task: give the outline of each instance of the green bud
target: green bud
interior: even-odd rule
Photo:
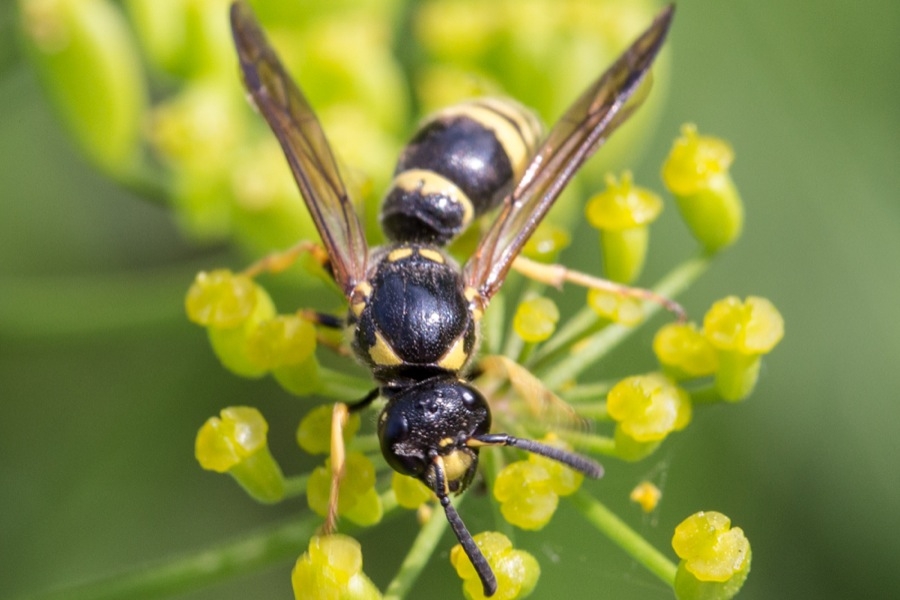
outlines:
[[[217,356],[226,368],[244,377],[260,377],[268,371],[267,366],[257,361],[250,344],[259,325],[275,316],[275,307],[266,291],[246,276],[234,274],[226,270],[218,270],[210,273],[200,272],[188,293],[186,300],[186,309],[190,320],[206,327],[210,342]]]
[[[616,435],[621,434],[641,443],[662,441],[670,432],[682,430],[691,421],[692,409],[689,394],[660,373],[652,373],[647,375],[629,377],[622,380],[611,389],[607,397],[607,412],[617,423]]]
[[[273,368],[271,372],[273,377],[283,389],[299,397],[306,397],[315,394],[321,387],[321,379],[319,373],[319,361],[313,356],[308,360],[300,363],[280,366]]]
[[[102,168],[115,175],[125,175],[137,165],[139,158],[140,128],[147,101],[143,75],[138,52],[124,18],[115,4],[107,0],[20,0],[22,24],[32,59],[64,120],[83,151]]]
[[[394,472],[392,475],[391,486],[399,505],[404,508],[413,510],[418,508],[425,503],[435,498],[434,493],[425,486],[420,480]]]
[[[676,140],[663,167],[662,176],[664,183],[676,199],[681,213],[696,239],[710,252],[714,252],[733,243],[740,235],[743,224],[743,204],[729,172],[735,154],[729,145],[721,139],[698,135],[695,125],[689,124],[682,127],[682,136]]]
[[[205,0],[201,1],[179,0],[172,1],[148,0],[127,0],[127,7],[146,54],[157,68],[172,74],[184,77],[195,77],[218,72],[231,76],[234,59],[231,36],[226,16],[231,0]]]
[[[522,253],[526,257],[539,262],[547,264],[555,262],[562,250],[569,246],[571,239],[570,234],[563,228],[549,221],[544,221],[539,226],[523,248]]]
[[[607,189],[593,197],[586,206],[586,215],[591,225],[600,230],[600,237],[606,277],[614,281],[625,283],[631,283],[641,274],[645,260],[649,237],[648,225],[656,219],[662,210],[662,200],[650,190],[634,186],[630,172],[625,172],[619,180],[611,175],[607,176]]]
[[[665,325],[659,330],[654,338],[653,349],[666,374],[676,379],[682,379],[706,376],[715,373],[718,368],[718,356],[716,350],[704,336],[693,324],[681,323],[670,323]]]
[[[378,523],[383,515],[383,508],[380,497],[375,489],[375,468],[370,459],[358,452],[348,452],[345,457],[344,475],[340,482],[338,497],[338,514],[361,526],[369,526]],[[310,476],[307,486],[307,501],[312,510],[323,517],[327,514],[329,502],[332,476],[331,461],[329,457],[324,465],[316,468]]]
[[[513,322],[513,329],[525,342],[541,342],[549,338],[554,332],[560,316],[558,309],[553,301],[544,297],[537,297],[526,300],[519,304]]]
[[[716,372],[716,389],[724,400],[738,401],[747,397],[755,387],[758,377],[762,355],[769,353],[784,336],[784,322],[781,315],[771,302],[764,298],[751,296],[742,302],[739,298],[731,296],[714,303],[704,318],[703,334],[718,353],[719,368]]]
[[[329,454],[331,447],[331,432],[334,404],[325,404],[310,410],[302,419],[295,434],[299,446],[309,454]],[[343,429],[343,439],[345,446],[350,442],[361,426],[361,419],[358,413],[350,413],[346,424]]]
[[[498,532],[486,531],[473,536],[474,541],[487,560],[497,578],[497,590],[492,599],[503,599],[524,598],[532,592],[540,575],[540,566],[532,555],[522,550],[515,549],[507,537]],[[486,600],[481,582],[471,562],[460,544],[456,544],[450,552],[450,560],[457,573],[463,580],[463,590],[466,597],[472,600]]]
[[[382,597],[379,591],[362,570],[363,559],[359,543],[354,539],[342,534],[333,534],[326,536],[316,536],[311,539],[307,551],[297,560],[291,576],[295,600],[377,600]]]
[[[626,296],[612,291],[596,289],[590,289],[587,293],[587,304],[598,316],[616,323],[628,326],[635,326],[641,323],[644,318],[644,312],[641,302],[638,298]]]
[[[714,511],[701,511],[689,517],[677,526],[672,541],[673,548],[681,560],[675,580],[676,597],[683,600],[728,600],[737,594],[749,574],[751,559],[751,551],[749,542],[740,528],[731,528],[729,517]]]
[[[284,478],[281,470],[268,449],[266,437],[268,426],[260,411],[250,407],[232,407],[221,410],[220,417],[212,417],[199,429],[195,443],[195,456],[204,469],[229,474],[254,498],[260,502],[269,503],[280,501],[284,496]]]

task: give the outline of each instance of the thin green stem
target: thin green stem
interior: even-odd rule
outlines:
[[[604,400],[590,404],[582,403],[572,404],[572,406],[578,416],[598,422],[605,421],[611,421],[607,408],[607,404]]]
[[[602,325],[601,320],[595,312],[588,306],[584,306],[574,315],[565,322],[549,340],[542,345],[540,349],[531,357],[531,361],[527,366],[538,369],[545,364],[552,362],[554,358],[568,350],[580,339]]]
[[[597,454],[616,455],[616,447],[615,440],[611,437],[594,434],[580,432],[572,430],[562,430],[555,432],[559,437],[579,450],[584,452]]]
[[[677,570],[677,566],[639,534],[613,513],[607,507],[584,491],[580,490],[568,498],[591,524],[615,543],[652,573],[669,586],[673,587]]]
[[[595,404],[605,397],[606,395],[616,382],[610,381],[603,381],[587,384],[581,384],[562,390],[560,394],[563,399],[569,404],[588,403]]]
[[[303,518],[284,524],[260,530],[232,542],[222,544],[210,549],[150,565],[143,565],[138,568],[71,587],[61,588],[30,597],[34,600],[115,600],[123,598],[131,600],[145,600],[168,597],[194,590],[230,577],[256,570],[276,562],[296,557],[303,550],[321,522],[321,517],[315,514],[307,514]]]
[[[717,390],[714,384],[710,384],[705,386],[690,390],[690,394],[691,400],[694,405],[705,404],[713,404],[722,403],[723,399]]]
[[[393,580],[389,584],[384,596],[384,600],[400,600],[406,597],[417,579],[431,558],[447,527],[448,523],[440,507],[435,507],[429,520],[420,530]],[[458,497],[454,503],[457,507],[462,497]]]
[[[542,380],[548,388],[555,389],[574,379],[583,371],[594,364],[608,352],[636,330],[636,328],[612,324],[587,338],[578,344],[578,352],[568,354],[565,358],[557,362],[546,371],[540,374]],[[673,298],[687,288],[708,268],[710,261],[709,256],[701,256],[684,262],[674,269],[653,288],[654,292],[663,296]],[[642,305],[647,319],[662,309],[662,305],[645,300]]]
[[[117,182],[141,198],[163,207],[167,207],[171,205],[174,192],[174,187],[168,174],[149,165],[138,162],[123,172],[107,172]]]
[[[304,474],[302,475],[286,477],[284,481],[285,499],[295,498],[305,494],[309,478],[309,474]]]

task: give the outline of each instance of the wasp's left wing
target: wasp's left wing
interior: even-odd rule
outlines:
[[[553,128],[513,191],[505,200],[496,219],[465,266],[464,273],[466,284],[477,290],[483,302],[487,302],[499,289],[514,261],[524,245],[579,167],[602,145],[614,129],[628,118],[643,99],[635,95],[664,41],[673,17],[674,6],[670,5],[657,16],[653,23],[611,67],[580,96]]]
[[[364,278],[368,251],[362,225],[340,176],[337,164],[325,135],[309,103],[284,68],[255,19],[251,9],[241,0],[231,6],[231,25],[245,84],[258,108],[279,140],[306,204],[328,253],[335,280],[345,293],[349,294],[355,285]]]

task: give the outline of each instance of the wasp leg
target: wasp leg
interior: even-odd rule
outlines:
[[[320,312],[309,309],[302,309],[297,311],[297,315],[302,319],[312,323],[317,326],[333,331],[327,331],[316,330],[316,335],[317,343],[328,348],[337,354],[343,356],[351,356],[351,352],[344,342],[342,332],[346,325],[346,319],[331,314]],[[341,332],[341,335],[335,335],[335,332]]]
[[[344,474],[346,453],[343,438],[343,432],[350,414],[363,409],[373,402],[379,396],[379,389],[377,388],[369,392],[365,397],[358,401],[349,404],[341,402],[335,404],[332,412],[330,455],[332,476],[330,485],[328,509],[325,522],[322,527],[323,534],[327,535],[334,532],[337,524],[338,514],[339,486]]]
[[[444,471],[443,458],[439,455],[434,458],[434,469],[435,475],[434,491],[444,509],[446,517],[453,531],[476,571],[482,583],[484,596],[491,596],[497,591],[497,580],[484,555],[478,547],[464,523],[450,501],[449,494]]]
[[[283,251],[271,253],[247,267],[242,273],[249,277],[254,277],[262,273],[279,273],[291,267],[302,254],[311,254],[318,263],[327,269],[329,262],[328,254],[322,246],[317,243],[305,240]]]
[[[686,313],[682,306],[673,300],[647,289],[628,286],[573,270],[559,264],[544,264],[519,256],[513,263],[513,268],[520,273],[534,280],[559,288],[566,282],[597,290],[606,291],[627,297],[650,301],[658,304],[675,315],[679,322],[684,322],[688,319]]]
[[[499,433],[497,434],[485,434],[474,436],[467,441],[467,445],[471,447],[494,446],[507,446],[514,447],[552,459],[568,466],[592,478],[601,478],[605,470],[600,464],[587,457],[552,446],[531,440],[519,438],[507,434]]]

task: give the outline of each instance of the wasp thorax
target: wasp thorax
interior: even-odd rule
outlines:
[[[442,457],[447,485],[451,491],[461,491],[470,483],[477,466],[477,449],[468,447],[467,442],[474,436],[486,434],[490,430],[491,418],[487,400],[474,387],[458,379],[436,377],[396,391],[395,395],[386,390],[388,404],[379,419],[378,430],[382,451],[387,462],[400,473],[420,478],[434,490],[434,471],[432,467],[436,457]]]
[[[418,242],[445,245],[465,229],[473,219],[497,206],[512,189],[513,182],[520,177],[527,162],[534,153],[542,129],[533,114],[518,103],[508,100],[485,98],[456,105],[440,112],[425,121],[401,154],[395,172],[395,178],[385,197],[381,215],[383,229],[388,237],[395,241]]]
[[[476,339],[476,324],[470,312],[459,270],[448,257],[434,248],[405,245],[385,248],[375,261],[376,265],[366,281],[364,299],[351,306],[351,321],[355,327],[352,340],[354,350],[361,360],[369,366],[377,379],[387,385],[403,385],[442,373],[456,373],[465,366],[474,350]]]

